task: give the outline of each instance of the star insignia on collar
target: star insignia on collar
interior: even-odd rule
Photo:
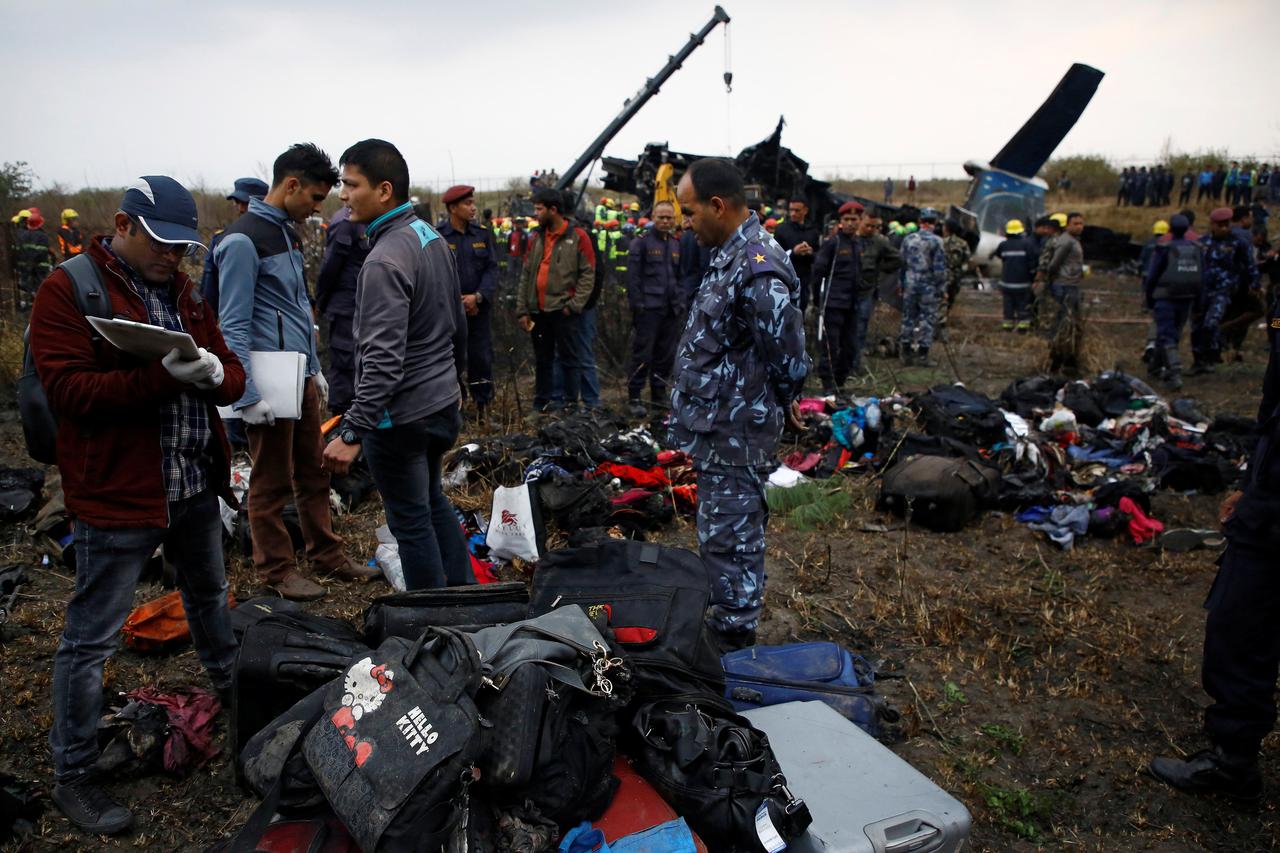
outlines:
[[[758,253],[753,257],[753,261],[758,264],[765,262],[765,255]]]

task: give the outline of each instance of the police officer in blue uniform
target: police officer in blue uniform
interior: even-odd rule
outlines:
[[[628,381],[628,398],[632,417],[642,417],[647,413],[640,397],[647,379],[653,404],[665,407],[670,397],[669,381],[675,354],[676,336],[673,331],[680,326],[686,315],[686,297],[680,278],[681,249],[679,240],[674,235],[675,219],[674,206],[669,202],[658,202],[653,209],[653,226],[630,244],[627,272],[627,296],[631,311],[633,330],[632,350]]]
[[[1178,351],[1178,343],[1192,307],[1203,295],[1204,264],[1200,246],[1185,237],[1190,224],[1187,218],[1180,214],[1172,217],[1169,224],[1172,241],[1156,245],[1149,265],[1144,275],[1143,288],[1147,307],[1153,312],[1156,328],[1156,345],[1149,367],[1152,374],[1165,380],[1170,390],[1178,390],[1182,387],[1181,364]]]
[[[1277,720],[1276,688],[1280,667],[1280,575],[1275,556],[1280,547],[1280,408],[1280,298],[1271,306],[1268,320],[1269,358],[1258,417],[1258,439],[1250,458],[1242,490],[1229,495],[1219,511],[1229,543],[1219,562],[1220,569],[1208,595],[1202,677],[1203,687],[1213,702],[1204,713],[1204,729],[1211,746],[1184,759],[1161,757],[1151,761],[1150,772],[1160,780],[1186,792],[1220,794],[1245,801],[1258,801],[1263,786],[1257,761],[1260,745]]]
[[[217,229],[212,236],[206,257],[201,280],[201,292],[206,302],[217,312],[220,294],[217,266],[214,257],[214,250],[224,235],[224,229]],[[250,177],[238,178],[234,183],[233,191],[225,197],[236,203],[237,217],[243,216],[248,210],[250,199],[254,198],[263,199],[270,189],[265,181]]]
[[[447,209],[447,218],[439,225],[439,233],[446,239],[455,259],[463,304],[467,319],[467,382],[463,385],[464,393],[469,393],[476,406],[474,415],[478,423],[483,421],[485,411],[493,399],[491,318],[498,287],[498,269],[492,231],[475,223],[476,211],[473,186],[457,185],[448,189],[441,198]]]
[[[709,621],[727,649],[753,644],[764,597],[765,531],[768,515],[764,486],[784,423],[799,427],[798,394],[808,370],[802,314],[798,306],[801,284],[784,251],[763,229],[756,215],[747,208],[742,176],[729,160],[709,158],[694,161],[678,183],[677,196],[701,245],[714,247],[708,270],[697,291],[678,347],[670,433],[671,443],[692,457],[697,475],[697,526],[700,551],[713,584]]]
[[[350,209],[344,206],[331,219],[326,230],[326,245],[317,280],[316,295],[316,309],[326,318],[328,325],[327,351],[328,359],[325,375],[329,382],[328,407],[333,414],[342,414],[350,407],[354,392],[355,372],[355,342],[353,332],[358,274],[370,250],[365,239],[365,224],[350,222]]]

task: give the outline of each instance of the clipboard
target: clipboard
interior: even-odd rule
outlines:
[[[87,317],[88,322],[103,338],[122,351],[147,359],[161,359],[176,347],[184,359],[193,360],[199,358],[198,348],[189,333],[173,331],[157,326],[122,319]]]

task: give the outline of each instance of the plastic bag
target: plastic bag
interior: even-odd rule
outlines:
[[[486,540],[491,555],[500,559],[517,558],[534,563],[540,558],[541,522],[538,512],[538,502],[532,496],[530,484],[526,483],[515,487],[497,487],[494,492],[491,515]]]

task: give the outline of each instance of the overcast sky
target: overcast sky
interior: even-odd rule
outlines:
[[[239,175],[266,176],[274,156],[294,141],[316,141],[334,157],[357,139],[378,135],[399,145],[418,185],[488,184],[541,167],[564,171],[637,89],[712,15],[712,2],[649,0],[645,2],[452,2],[168,2],[61,0],[56,4],[0,0],[0,50],[8,74],[0,132],[0,161],[27,160],[43,184],[118,186],[143,173],[168,173],[190,184],[225,188]],[[959,176],[963,159],[991,157],[1043,100],[1073,61],[1086,62],[1107,72],[1096,97],[1057,153],[1100,153],[1116,159],[1156,157],[1167,137],[1178,151],[1213,147],[1271,158],[1280,150],[1280,111],[1273,100],[1280,62],[1280,4],[1272,0],[1005,2],[724,0],[731,22],[733,95],[724,93],[725,37],[719,28],[605,150],[609,155],[634,157],[648,141],[668,141],[677,151],[731,153],[766,136],[785,113],[784,141],[825,175],[842,165],[844,173]]]

